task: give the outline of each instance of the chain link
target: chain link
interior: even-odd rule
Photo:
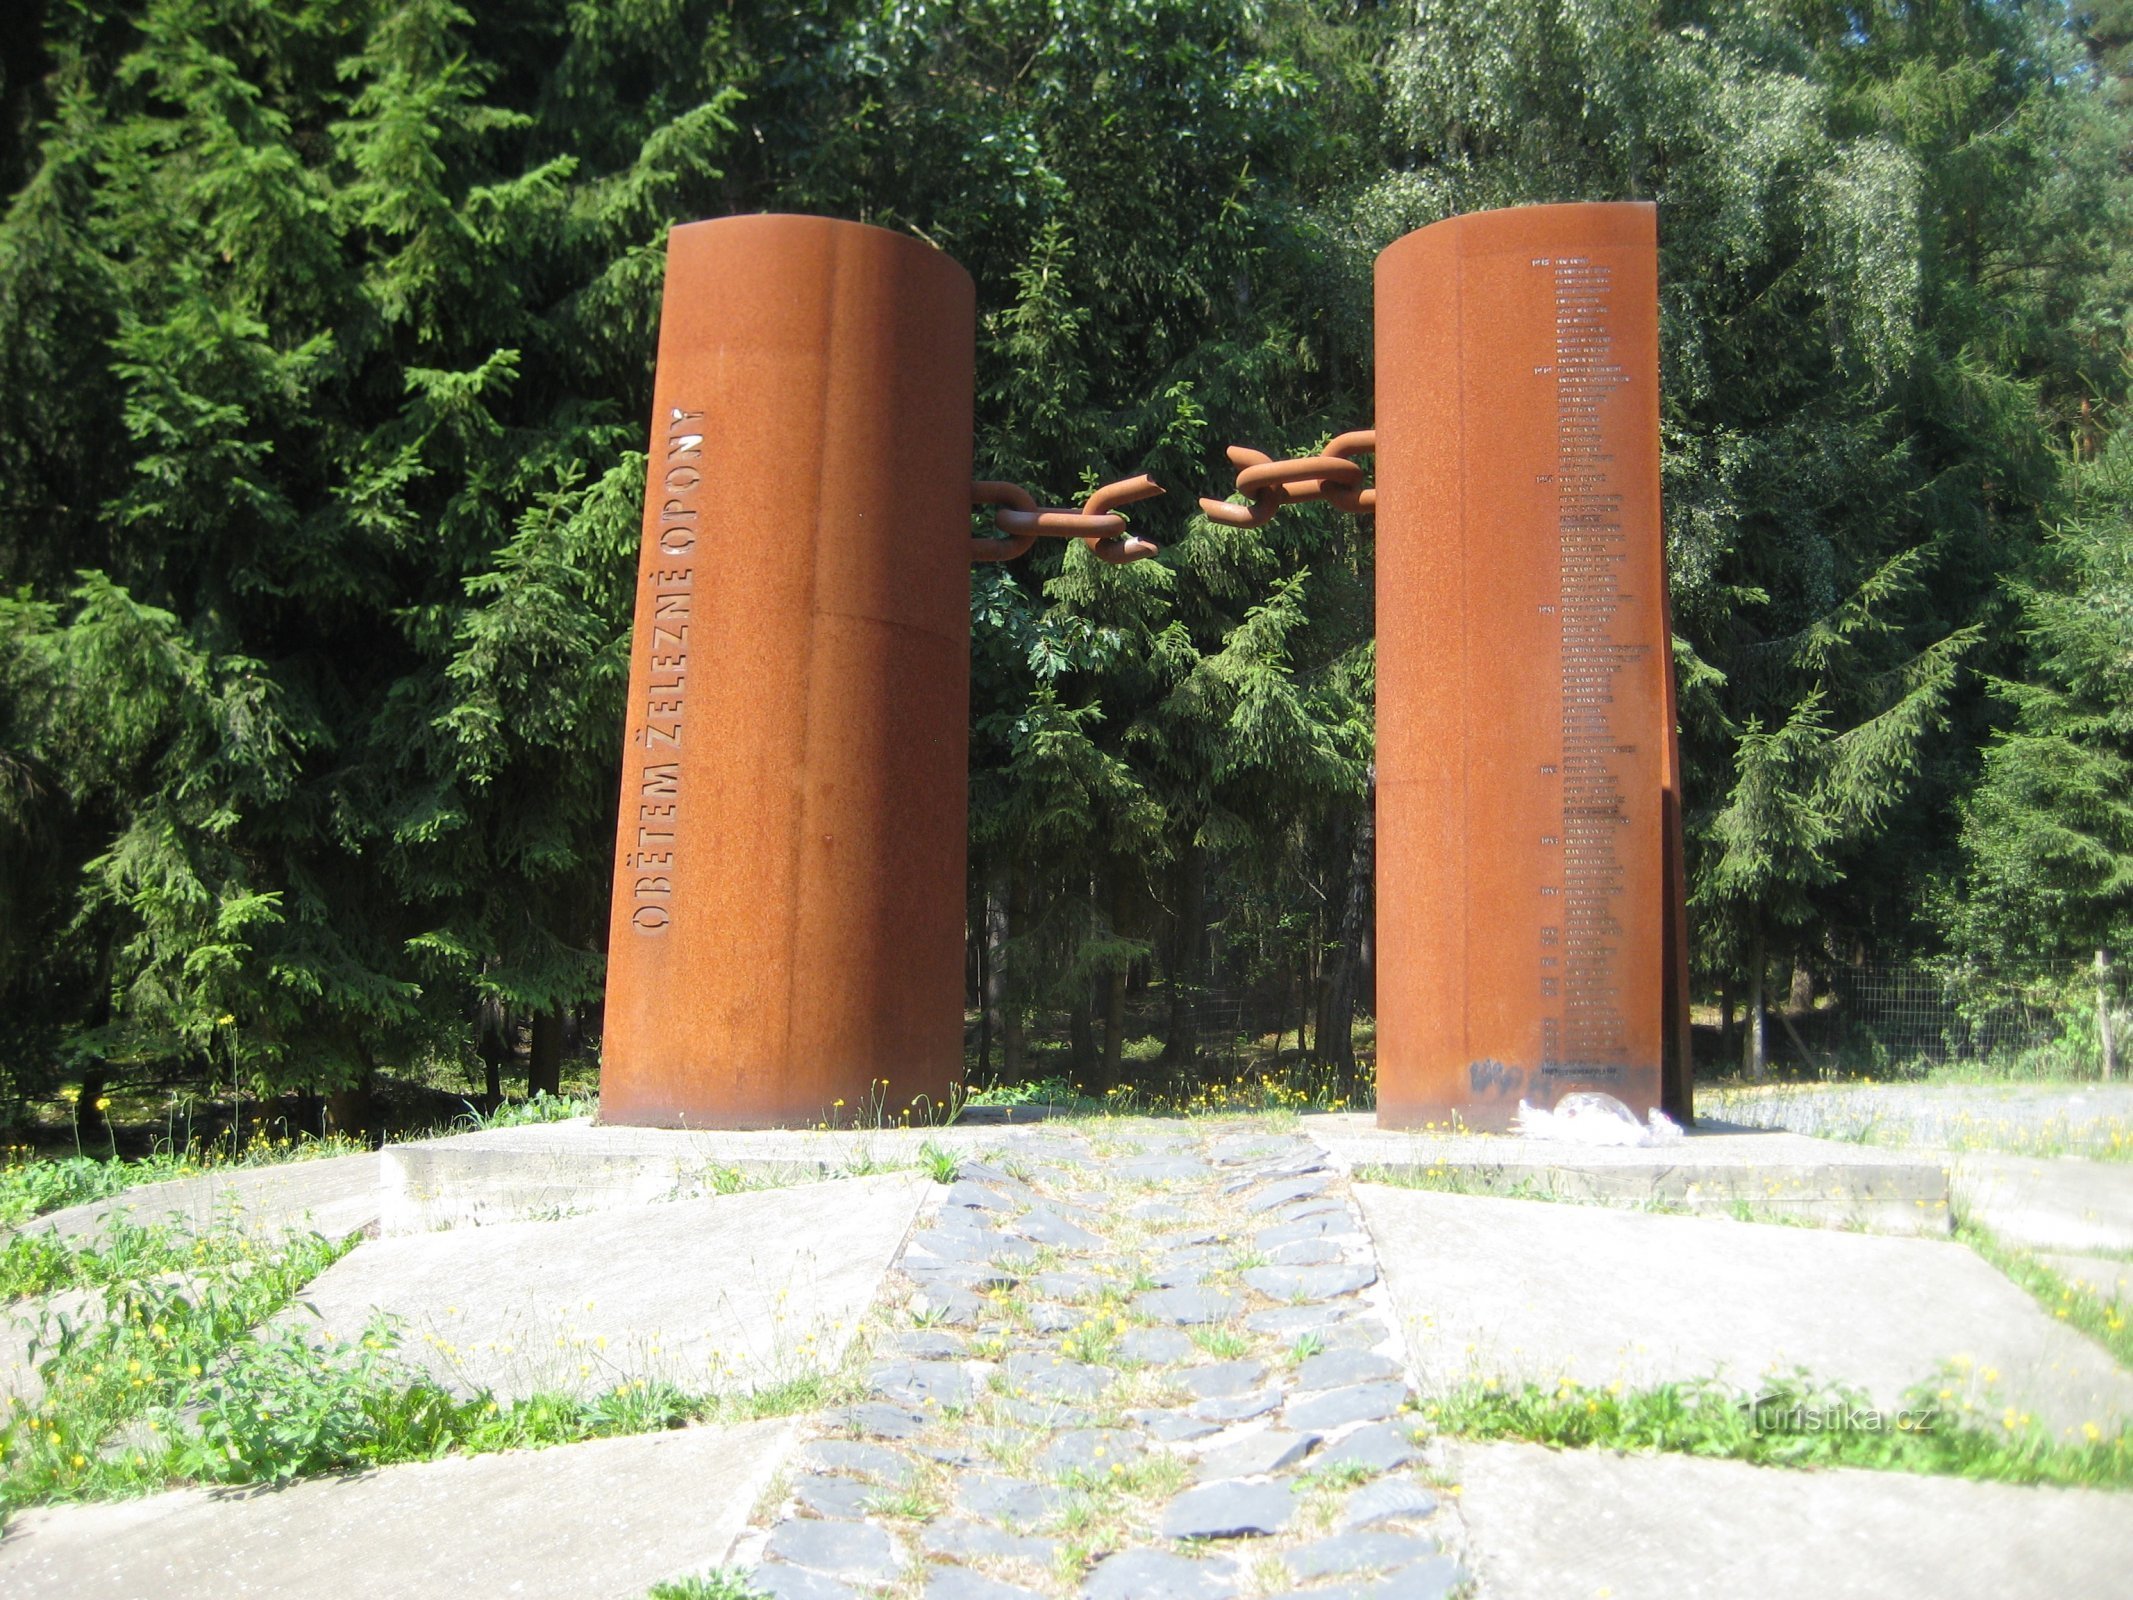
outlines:
[[[1089,496],[1078,512],[1061,508],[1039,508],[1032,494],[1014,483],[992,480],[975,481],[971,489],[973,506],[994,506],[993,523],[1007,538],[973,540],[972,562],[1012,561],[1027,552],[1038,537],[1081,538],[1098,558],[1112,564],[1125,564],[1157,555],[1158,545],[1129,534],[1127,521],[1111,508],[1162,495],[1166,491],[1145,473],[1104,485]]]
[[[1251,498],[1251,504],[1242,506],[1223,500],[1200,498],[1200,508],[1211,521],[1234,527],[1253,528],[1264,526],[1283,505],[1321,499],[1339,509],[1357,515],[1375,514],[1375,490],[1362,485],[1363,470],[1351,457],[1375,453],[1375,430],[1357,430],[1337,435],[1319,455],[1281,460],[1244,446],[1230,446],[1225,453],[1237,472],[1235,489]]]

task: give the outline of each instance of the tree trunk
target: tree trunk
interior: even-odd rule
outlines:
[[[1374,855],[1374,767],[1369,774],[1363,805],[1355,823],[1346,888],[1342,906],[1338,949],[1327,965],[1327,975],[1322,986],[1325,997],[1318,1025],[1317,1060],[1336,1069],[1344,1098],[1352,1098],[1356,1088],[1356,1062],[1353,1050],[1353,1026],[1366,966],[1371,923]]]
[[[1752,1081],[1762,1082],[1766,1075],[1764,995],[1766,950],[1764,935],[1759,920],[1751,936],[1750,964],[1747,1001],[1748,1014],[1744,1052],[1744,1069]]]
[[[1121,1080],[1122,1053],[1127,988],[1130,976],[1130,963],[1122,963],[1112,968],[1102,986],[1104,1033],[1098,1083],[1099,1092],[1108,1093],[1118,1087]],[[1110,929],[1114,939],[1123,937],[1130,906],[1128,881],[1124,867],[1114,867],[1110,887]]]
[[[977,994],[978,1028],[976,1083],[979,1087],[990,1086],[994,1080],[991,1075],[991,1050],[994,1020],[993,965],[991,953],[992,923],[992,901],[989,892],[981,891],[977,900],[974,936],[977,954]]]
[[[1719,993],[1720,1005],[1720,1048],[1723,1055],[1731,1055],[1737,1047],[1735,1037],[1737,996],[1733,979],[1730,973],[1720,979]]]
[[[2114,1023],[2110,1002],[2114,973],[2107,949],[2099,948],[2096,953],[2094,966],[2096,982],[2099,1033],[2102,1055],[2102,1076],[2106,1082],[2116,1077],[2118,1065]]]
[[[1013,870],[1005,854],[995,854],[987,863],[985,943],[987,948],[986,994],[987,1034],[999,1042],[1002,1057],[998,1081],[1012,1081],[1020,1072],[1019,1027],[1010,1038],[1009,1019],[1014,1009],[1006,946],[1011,933],[1010,904]]]
[[[1176,913],[1172,933],[1168,1027],[1164,1055],[1165,1062],[1174,1066],[1190,1065],[1198,1056],[1198,1003],[1204,969],[1203,954],[1205,907],[1205,851],[1195,842],[1183,850],[1174,879]]]
[[[1070,996],[1069,1018],[1070,1080],[1086,1090],[1093,1088],[1098,1058],[1092,1016],[1093,993],[1083,992]]]
[[[484,999],[477,1007],[475,1022],[476,1051],[484,1066],[486,1109],[492,1111],[501,1104],[503,1095],[502,1081],[503,1067],[511,1052],[508,1015],[500,1003],[492,999]]]
[[[563,1050],[563,1017],[560,1011],[551,1010],[538,1013],[532,1018],[528,1071],[528,1097],[544,1093],[554,1097],[560,1094],[560,1079]]]

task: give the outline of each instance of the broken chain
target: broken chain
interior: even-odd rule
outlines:
[[[1033,496],[1017,484],[985,479],[972,483],[972,505],[994,507],[993,523],[1007,538],[972,540],[972,562],[1011,561],[1027,552],[1039,536],[1081,538],[1098,558],[1112,564],[1125,564],[1157,555],[1158,545],[1129,534],[1126,520],[1111,509],[1163,494],[1165,490],[1145,473],[1099,487],[1077,512],[1061,508],[1039,508]]]
[[[1237,470],[1236,490],[1252,498],[1249,506],[1203,497],[1198,503],[1210,521],[1234,527],[1255,528],[1265,525],[1283,505],[1321,499],[1350,514],[1375,514],[1375,488],[1362,486],[1363,470],[1351,457],[1375,453],[1375,430],[1359,430],[1338,434],[1319,455],[1281,460],[1247,447],[1231,445],[1225,454]]]

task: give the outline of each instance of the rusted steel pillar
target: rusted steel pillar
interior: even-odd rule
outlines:
[[[851,223],[800,216],[743,216],[677,227],[669,236],[632,663],[611,927],[601,1114],[606,1123],[727,1128],[813,1124],[944,1097],[961,1068],[974,325],[973,282],[947,255],[908,237]]]
[[[1503,1128],[1522,1099],[1545,1108],[1573,1089],[1604,1090],[1642,1115],[1654,1105],[1687,1112],[1685,966],[1670,638],[1659,499],[1656,220],[1649,204],[1584,204],[1519,208],[1446,220],[1396,241],[1376,262],[1379,1122],[1394,1127],[1459,1119],[1474,1128]]]

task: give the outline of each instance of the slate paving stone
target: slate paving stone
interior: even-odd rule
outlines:
[[[894,1541],[886,1530],[871,1524],[801,1519],[783,1522],[773,1531],[765,1550],[770,1557],[848,1581],[887,1582],[900,1576],[901,1567]]]
[[[1379,1380],[1399,1378],[1403,1375],[1398,1364],[1385,1357],[1364,1350],[1341,1349],[1309,1357],[1297,1366],[1293,1386],[1298,1393],[1337,1388]]]
[[[1083,1426],[1094,1420],[1094,1414],[1086,1408],[1055,1401],[1008,1397],[998,1403],[1002,1414],[1025,1426],[1050,1430]]]
[[[1318,1441],[1318,1435],[1261,1427],[1229,1442],[1213,1444],[1200,1456],[1195,1475],[1199,1482],[1252,1477],[1280,1471],[1303,1460]]]
[[[1183,1156],[1154,1156],[1129,1159],[1111,1169],[1116,1176],[1131,1182],[1174,1182],[1189,1181],[1209,1176],[1212,1169],[1204,1162],[1195,1157]]]
[[[988,1524],[960,1518],[948,1518],[929,1523],[919,1533],[920,1548],[928,1555],[959,1560],[986,1559],[1021,1560],[1048,1567],[1056,1559],[1058,1547],[1056,1541],[1012,1533]]]
[[[1365,1263],[1316,1266],[1270,1266],[1250,1269],[1242,1275],[1248,1285],[1271,1298],[1288,1299],[1299,1297],[1311,1300],[1324,1300],[1355,1292],[1377,1281],[1376,1266]]]
[[[798,1502],[819,1516],[831,1519],[857,1521],[866,1517],[868,1501],[881,1497],[881,1489],[850,1478],[810,1474],[796,1479],[793,1484],[793,1493]]]
[[[1138,1313],[1152,1321],[1177,1325],[1199,1325],[1225,1321],[1241,1309],[1241,1299],[1220,1291],[1198,1287],[1150,1290],[1137,1296],[1132,1304]]]
[[[1062,1301],[1076,1301],[1097,1297],[1102,1291],[1105,1280],[1093,1274],[1070,1271],[1047,1271],[1032,1276],[1028,1281],[1041,1293]]]
[[[1437,1553],[1438,1545],[1430,1536],[1358,1531],[1338,1534],[1283,1552],[1281,1560],[1299,1580],[1404,1566]]]
[[[1321,1332],[1353,1314],[1350,1306],[1323,1304],[1301,1306],[1288,1306],[1252,1314],[1245,1319],[1244,1325],[1249,1331],[1291,1336],[1305,1332]]]
[[[1004,1369],[1009,1388],[1020,1396],[1070,1400],[1094,1400],[1100,1396],[1116,1376],[1115,1369],[1098,1365],[1078,1363],[1039,1353],[1023,1353],[1008,1356]]]
[[[800,1464],[825,1472],[859,1477],[896,1488],[907,1488],[917,1481],[917,1469],[904,1455],[882,1446],[845,1440],[821,1439],[802,1446],[798,1454]]]
[[[952,1208],[965,1208],[1004,1212],[1013,1212],[1021,1210],[1021,1203],[1000,1190],[973,1181],[959,1180],[949,1186],[942,1198],[943,1211]],[[1012,1182],[1002,1173],[994,1181]]]
[[[1321,1450],[1317,1464],[1326,1466],[1352,1464],[1383,1471],[1389,1471],[1420,1459],[1422,1453],[1399,1424],[1384,1422],[1356,1430]]]
[[[1275,1223],[1288,1224],[1322,1217],[1337,1218],[1345,1227],[1346,1231],[1357,1231],[1346,1201],[1335,1196],[1300,1201],[1271,1214]]]
[[[1265,1415],[1281,1404],[1280,1390],[1268,1389],[1243,1396],[1214,1398],[1192,1402],[1186,1408],[1189,1415],[1211,1422],[1233,1423]]]
[[[960,1509],[977,1517],[1023,1525],[1034,1523],[1058,1508],[1064,1498],[1060,1490],[1050,1486],[1004,1475],[982,1472],[971,1472],[964,1475],[956,1486],[956,1503]]]
[[[1332,1183],[1332,1174],[1319,1173],[1313,1175],[1289,1178],[1270,1184],[1246,1202],[1244,1209],[1251,1214],[1264,1213],[1294,1201],[1307,1200],[1323,1193]]]
[[[1296,1497],[1286,1484],[1233,1481],[1206,1484],[1184,1492],[1166,1507],[1159,1521],[1160,1533],[1169,1538],[1228,1538],[1277,1534],[1286,1528],[1296,1509]]]
[[[876,1399],[835,1409],[824,1420],[846,1434],[909,1441],[901,1453],[853,1438],[816,1440],[800,1454],[787,1521],[774,1529],[765,1569],[787,1585],[829,1584],[828,1598],[892,1581],[926,1600],[1035,1600],[1035,1571],[980,1571],[963,1563],[1009,1561],[1052,1567],[1060,1546],[1027,1533],[1088,1482],[1164,1449],[1183,1446],[1193,1484],[1158,1513],[1164,1539],[1232,1540],[1286,1531],[1300,1513],[1290,1476],[1322,1462],[1393,1468],[1420,1455],[1390,1416],[1408,1395],[1399,1366],[1370,1347],[1391,1341],[1387,1328],[1349,1296],[1375,1280],[1374,1257],[1321,1147],[1291,1134],[1218,1138],[1177,1130],[1098,1155],[1079,1135],[1049,1134],[1016,1145],[1012,1173],[997,1159],[967,1159],[902,1261],[928,1325],[895,1333],[868,1381]],[[1426,1566],[1436,1542],[1408,1537],[1412,1525],[1441,1509],[1430,1492],[1403,1478],[1368,1483],[1341,1500],[1337,1533],[1314,1540],[1296,1580],[1311,1600],[1335,1600],[1334,1582],[1359,1594],[1405,1594],[1405,1568]],[[1098,1561],[1079,1591],[1092,1600],[1166,1600],[1257,1593],[1274,1567],[1248,1575],[1243,1555],[1189,1559],[1171,1548],[1125,1549]],[[1104,1316],[1089,1303],[1136,1276],[1154,1284],[1131,1298],[1135,1326],[1118,1334],[1117,1362],[1163,1368],[1177,1404],[1128,1412],[1128,1427],[1091,1409],[1117,1375],[1114,1367],[1067,1359],[1067,1335]],[[955,1511],[900,1536],[922,1568],[901,1570],[891,1530],[860,1520],[890,1487],[912,1483],[923,1459],[949,1468]],[[1208,1362],[1185,1329],[1238,1323],[1273,1346],[1297,1346],[1281,1368],[1249,1356]],[[1289,1304],[1249,1313],[1241,1290],[1207,1279],[1236,1265],[1244,1249],[1264,1262],[1239,1274],[1253,1290]],[[992,1388],[996,1429],[943,1429],[940,1413],[971,1404]],[[1241,1236],[1206,1221],[1218,1194],[1233,1194],[1261,1223]],[[1012,1328],[986,1292],[1022,1281],[1036,1296]],[[1105,1237],[1120,1215],[1150,1228],[1153,1248],[1144,1256]],[[998,1365],[968,1360],[970,1327],[1009,1344]],[[1033,1272],[1040,1248],[1081,1252],[1086,1260]],[[1178,1186],[1155,1197],[1091,1188],[1121,1182]],[[892,1540],[830,1549],[837,1529]]]
[[[1321,1344],[1329,1348],[1345,1348],[1370,1349],[1385,1342],[1391,1336],[1383,1323],[1373,1318],[1351,1318],[1331,1325],[1318,1331],[1316,1335]]]
[[[1185,1207],[1169,1201],[1147,1201],[1131,1207],[1126,1214],[1131,1219],[1148,1223],[1154,1223],[1186,1220],[1191,1214]]]
[[[929,1284],[921,1288],[909,1301],[909,1308],[914,1316],[939,1325],[974,1328],[986,1311],[986,1303],[973,1292],[950,1286]]]
[[[1096,1567],[1079,1591],[1084,1600],[1226,1600],[1240,1592],[1240,1583],[1230,1564],[1195,1560],[1152,1549],[1135,1549],[1109,1556]]]
[[[1314,1239],[1335,1238],[1360,1241],[1362,1237],[1343,1211],[1322,1211],[1299,1221],[1291,1221],[1259,1230],[1254,1236],[1254,1245],[1262,1251],[1269,1251],[1291,1242]]]
[[[839,1408],[827,1414],[825,1419],[829,1424],[863,1436],[897,1439],[912,1438],[930,1425],[930,1419],[922,1412],[880,1402],[860,1402]]]
[[[915,1283],[928,1290],[951,1290],[973,1295],[985,1290],[1012,1287],[1017,1280],[1013,1272],[992,1264],[983,1265],[930,1257],[906,1255],[899,1263],[899,1269]]]
[[[1367,1528],[1383,1522],[1426,1518],[1436,1511],[1438,1504],[1435,1494],[1405,1479],[1384,1479],[1361,1487],[1347,1498],[1337,1518],[1337,1526],[1343,1530]]]
[[[1177,1375],[1175,1381],[1190,1393],[1203,1399],[1234,1397],[1255,1390],[1266,1374],[1265,1364],[1252,1360],[1232,1360],[1194,1368]]]
[[[878,1367],[868,1375],[869,1390],[879,1398],[914,1405],[932,1405],[954,1408],[968,1407],[973,1398],[973,1388],[968,1372],[960,1364],[935,1361],[899,1361]]]
[[[1137,1423],[1153,1437],[1164,1442],[1187,1442],[1203,1438],[1221,1431],[1218,1424],[1173,1412],[1138,1410],[1127,1413],[1129,1419]]]
[[[1337,1262],[1342,1258],[1342,1247],[1332,1239],[1321,1237],[1293,1241],[1278,1245],[1265,1253],[1272,1265],[1289,1266],[1321,1265]]]
[[[1404,1382],[1384,1381],[1333,1389],[1291,1400],[1285,1409],[1285,1420],[1295,1429],[1330,1430],[1348,1423],[1374,1421],[1391,1416],[1405,1399],[1407,1392]]]
[[[1033,1260],[1038,1247],[1027,1239],[1016,1238],[994,1229],[964,1230],[935,1228],[916,1233],[911,1240],[911,1249],[920,1250],[944,1260],[978,1264]],[[906,1263],[912,1259],[907,1251]]]
[[[1115,1467],[1124,1467],[1138,1461],[1147,1451],[1141,1435],[1125,1429],[1081,1429],[1060,1433],[1037,1458],[1036,1466],[1046,1477],[1059,1477],[1067,1474],[1106,1475]]]
[[[1034,1207],[1012,1221],[1007,1227],[1024,1239],[1055,1248],[1075,1250],[1091,1250],[1103,1248],[1107,1245],[1106,1239],[1049,1210]]]
[[[916,1359],[951,1360],[963,1358],[966,1349],[965,1342],[960,1336],[931,1328],[923,1328],[898,1334],[890,1342],[891,1349],[897,1354]]]
[[[998,1581],[960,1567],[939,1567],[929,1569],[922,1600],[1043,1600],[1038,1591]]]
[[[859,1592],[829,1576],[802,1568],[778,1563],[765,1563],[754,1568],[749,1581],[751,1592],[763,1596],[768,1600],[858,1600]]]
[[[1051,1334],[1068,1332],[1080,1326],[1086,1319],[1083,1313],[1070,1307],[1046,1302],[1036,1302],[1026,1309],[1031,1328],[1040,1333]]]
[[[1120,1359],[1134,1362],[1167,1365],[1190,1359],[1196,1349],[1188,1335],[1174,1328],[1132,1329],[1121,1337],[1116,1348]]]

